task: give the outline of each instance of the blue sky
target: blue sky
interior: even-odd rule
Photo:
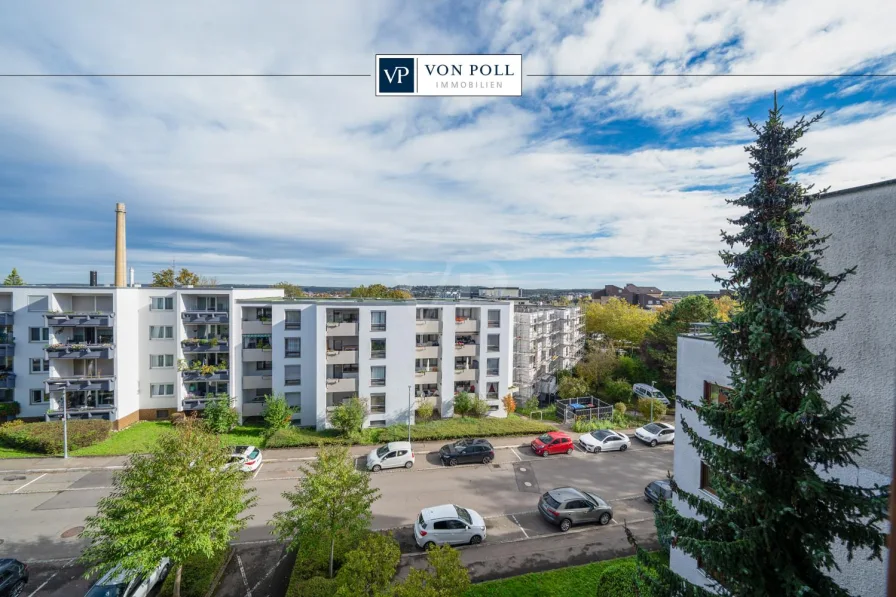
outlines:
[[[28,282],[84,282],[91,268],[111,282],[115,202],[128,205],[128,260],[142,282],[173,261],[223,282],[270,283],[285,279],[302,285],[409,284],[472,284],[583,288],[632,282],[670,289],[713,289],[712,273],[721,274],[719,233],[736,213],[723,200],[742,194],[750,184],[743,145],[751,140],[746,119],[763,120],[775,89],[789,121],[825,109],[826,117],[805,138],[800,179],[839,189],[896,177],[896,79],[836,79],[813,76],[835,73],[896,73],[896,40],[887,29],[896,19],[896,3],[867,0],[852,2],[801,0],[711,2],[707,0],[650,2],[614,1],[397,2],[265,3],[264,8],[230,1],[32,2],[6,5],[0,19],[0,71],[7,73],[371,73],[375,53],[522,53],[525,73],[631,73],[780,74],[788,77],[620,78],[525,78],[523,98],[375,98],[372,78],[241,79],[237,78],[3,79],[0,88],[0,201],[4,223],[0,246],[0,272],[16,267]]]

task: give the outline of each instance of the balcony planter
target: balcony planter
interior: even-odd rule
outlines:
[[[18,415],[21,411],[21,407],[18,402],[12,401],[14,402],[0,402],[0,417],[9,418],[13,418]]]
[[[327,350],[326,354],[328,355],[326,356],[336,356],[338,353],[338,351],[334,350]]]

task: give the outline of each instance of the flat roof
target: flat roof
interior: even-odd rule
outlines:
[[[422,306],[435,305],[479,304],[486,305],[511,305],[513,301],[496,298],[460,298],[456,299],[438,298],[385,299],[375,298],[324,297],[288,298],[284,297],[248,298],[237,299],[237,303],[256,303],[260,302],[282,304],[318,304],[347,305],[360,304],[392,306],[409,305],[418,305]]]

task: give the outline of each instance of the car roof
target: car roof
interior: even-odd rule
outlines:
[[[17,562],[17,560],[10,558],[0,558],[0,570],[1,570]]]
[[[232,452],[233,455],[246,455],[252,452],[256,447],[249,445],[239,445],[233,447]]]
[[[553,498],[562,503],[571,499],[580,499],[586,497],[583,491],[570,487],[562,487],[553,489],[548,492]]]
[[[451,504],[443,504],[445,505],[440,505],[423,509],[422,512],[424,520],[436,520],[448,518],[457,518],[457,510],[455,505]]]
[[[547,435],[553,438],[568,438],[570,437],[567,433],[559,431],[551,431],[547,433]]]
[[[664,489],[671,489],[671,485],[669,481],[664,479],[662,480],[657,480],[652,482],[652,484],[658,485]]]
[[[406,441],[395,441],[387,443],[387,447],[390,451],[393,450],[411,450],[411,443]]]
[[[675,428],[673,426],[666,423],[660,422],[656,422],[656,426],[657,425],[664,429],[671,429]]]
[[[124,571],[120,566],[116,566],[99,579],[93,586],[103,586],[116,585],[125,583],[125,576]]]

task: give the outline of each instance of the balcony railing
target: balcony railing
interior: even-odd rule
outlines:
[[[372,386],[385,386],[386,384],[386,379],[384,378],[373,378],[375,379],[371,379],[370,384]]]
[[[189,338],[181,341],[182,349],[184,353],[225,353],[229,352],[229,339],[226,337],[214,338]]]
[[[290,378],[286,378],[284,382],[284,385],[289,386],[294,386],[301,385],[301,378],[299,377],[292,377]]]
[[[110,344],[80,343],[73,343],[69,344],[56,344],[45,347],[45,354],[48,359],[110,359],[114,358],[114,345]]]
[[[371,326],[371,331],[386,331],[386,324],[384,323],[372,323]]]
[[[498,352],[501,350],[500,349],[499,345],[488,345],[487,347],[487,351],[490,352]]]
[[[14,313],[10,312],[0,312],[0,326],[12,326],[14,323]]]
[[[113,403],[112,405],[81,406],[69,407],[65,409],[65,414],[62,409],[47,411],[45,415],[45,421],[62,420],[64,413],[67,419],[100,419],[113,420],[116,408]]]
[[[229,381],[229,369],[219,369],[214,371],[192,370],[185,370],[181,372],[184,380],[189,381]]]
[[[370,408],[370,414],[385,414],[386,410],[385,404],[375,404],[371,403]]]
[[[385,359],[386,357],[386,351],[384,350],[371,350],[371,353],[370,358],[373,359]]]
[[[11,337],[10,337],[8,342],[4,342],[0,341],[0,358],[9,357],[13,357],[15,353],[15,347]]]
[[[496,320],[488,320],[488,327],[491,328],[499,328],[500,326],[500,320],[494,321]]]
[[[498,368],[490,368],[486,370],[486,375],[491,376],[497,376],[501,373],[500,372]]]
[[[0,372],[0,389],[14,389],[15,385],[16,375],[10,372]]]
[[[227,394],[213,394],[188,394],[182,401],[183,410],[187,411],[198,410],[203,410],[211,402],[218,400],[228,400],[232,403],[232,398]]]
[[[45,314],[46,321],[48,327],[111,327],[114,319],[114,315],[110,313],[91,313],[87,312],[55,313],[51,312]]]
[[[183,322],[189,324],[229,324],[229,311],[205,310],[187,310],[182,313]]]
[[[72,391],[86,391],[90,390],[107,391],[114,391],[115,383],[115,379],[114,375],[105,375],[101,374],[92,376],[76,376],[54,377],[48,378],[44,380],[45,388],[45,392]]]

